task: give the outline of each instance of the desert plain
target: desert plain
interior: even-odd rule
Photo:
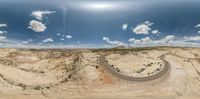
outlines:
[[[188,99],[188,97],[196,99],[200,99],[200,48],[180,47],[161,47],[152,47],[130,48],[118,48],[96,49],[30,49],[0,48],[0,99],[61,99],[82,98],[86,99],[90,98],[110,98],[117,99],[115,98],[123,99],[127,98],[142,99]]]

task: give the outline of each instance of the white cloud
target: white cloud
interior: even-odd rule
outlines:
[[[135,38],[131,38],[130,37],[129,42],[135,42],[136,39]]]
[[[141,45],[142,43],[142,41],[140,40],[135,40],[134,43],[136,45]]]
[[[109,41],[109,39],[110,38],[106,37],[101,38],[106,41]]]
[[[141,39],[142,43],[143,44],[150,43],[152,40],[148,37],[144,37],[146,38]]]
[[[65,36],[67,39],[71,39],[73,37],[71,35],[67,35]]]
[[[130,38],[129,41],[130,42],[134,44],[135,45],[144,45],[152,42],[152,39],[148,38],[150,37],[146,37],[141,39]]]
[[[4,36],[0,36],[0,41],[5,40],[6,40],[6,37]]]
[[[159,34],[162,33],[157,30],[154,30],[150,32],[153,34]]]
[[[172,43],[174,40],[175,36],[171,35],[166,36],[165,38],[158,40],[153,40],[149,37],[142,38],[140,39],[131,38],[130,37],[129,42],[133,43],[130,45],[136,46],[140,45],[138,46],[150,45],[159,45]]]
[[[196,36],[192,37],[185,37],[183,38],[187,41],[200,41],[200,36]]]
[[[8,32],[6,31],[1,31],[0,29],[0,34],[3,34]]]
[[[175,36],[173,35],[167,35],[165,38],[158,40],[153,41],[154,44],[169,44],[173,42],[175,38]]]
[[[12,46],[18,47],[17,42],[18,41],[15,41],[7,39],[7,37],[5,36],[0,36],[0,47],[14,47]]]
[[[127,46],[127,44],[121,42],[116,40],[112,41],[107,37],[103,37],[102,39],[108,43],[114,46]]]
[[[23,44],[28,44],[34,40],[31,39],[27,39],[27,40],[20,42]]]
[[[36,19],[41,21],[45,15],[47,15],[55,13],[57,11],[46,11],[48,10],[44,11],[39,10],[35,11],[34,11],[30,14],[36,18]]]
[[[151,23],[150,21],[146,21],[143,23],[149,26],[151,26],[155,23]]]
[[[194,27],[196,28],[200,28],[200,24],[198,24]],[[197,32],[200,34],[200,31]]]
[[[55,41],[51,38],[48,38],[42,41],[42,42],[46,43],[47,42],[51,42]]]
[[[45,43],[40,43],[42,42],[38,43],[36,44],[38,45],[43,45]]]
[[[7,27],[7,24],[0,24],[0,28],[3,27]]]
[[[57,36],[61,36],[63,38],[70,39],[74,38],[70,35],[63,35],[59,33],[57,33]]]
[[[196,28],[200,28],[200,24],[198,24],[194,27]]]
[[[149,32],[151,29],[150,30],[149,26],[143,24],[141,25],[140,25],[133,29],[132,27],[132,29],[135,34],[149,34]]]
[[[29,27],[27,28],[31,29],[36,32],[44,32],[45,31],[47,27],[45,26],[46,25],[41,22],[35,20],[31,20],[29,24]]]
[[[26,40],[29,42],[30,42],[34,41],[31,39]]]
[[[130,42],[134,44],[134,45],[138,45],[141,44],[141,40],[136,39],[134,38],[130,38],[129,41]]]
[[[62,40],[62,41],[66,39],[64,38],[59,39]]]
[[[124,24],[123,23],[122,28],[125,32],[126,31],[128,27],[128,23]]]
[[[132,28],[132,31],[136,34],[149,34],[149,33],[151,30],[150,26],[154,24],[149,22],[150,21],[145,21],[145,22],[139,25],[134,28]]]
[[[55,35],[59,36],[62,34],[58,33]]]
[[[30,42],[26,41],[22,41],[23,44],[28,44]]]
[[[175,37],[174,35],[169,35],[165,37],[164,40],[167,41],[173,40]]]

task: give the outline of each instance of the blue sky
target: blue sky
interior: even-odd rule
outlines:
[[[126,46],[141,46],[164,45],[196,46],[200,46],[200,24],[200,15],[199,11],[200,7],[200,1],[196,0],[187,0],[183,1],[178,0],[174,1],[154,0],[56,0],[58,1],[52,0],[0,0],[0,47],[67,47],[101,47]]]

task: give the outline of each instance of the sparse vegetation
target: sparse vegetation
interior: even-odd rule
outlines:
[[[0,64],[8,66],[18,66],[18,64],[14,62],[13,61],[8,59],[4,59],[0,58]]]
[[[159,79],[154,85],[154,82],[140,83],[132,83],[120,80],[118,80],[123,78],[117,77],[112,77],[115,75],[110,75],[111,72],[102,67],[98,60],[101,56],[101,55],[106,57],[105,63],[107,63],[110,68],[119,75],[119,74],[123,76],[140,78],[144,77],[150,77],[159,73],[164,69],[165,64],[160,55],[164,55],[163,59],[170,60],[174,67],[168,70],[173,70],[173,72],[167,72],[162,75],[168,79],[161,80],[164,85],[172,82],[176,82],[176,86],[168,86],[167,89],[162,88],[157,91],[163,93],[167,90],[173,90],[179,88],[183,90],[181,86],[187,84],[188,88],[194,88],[194,92],[198,94],[197,90],[198,91],[200,87],[196,86],[199,82],[199,77],[198,79],[199,72],[198,68],[200,61],[196,53],[196,58],[187,58],[187,56],[183,56],[182,53],[177,53],[178,49],[173,52],[169,52],[167,48],[161,48],[163,47],[155,49],[160,51],[157,51],[152,48],[130,49],[132,48],[124,49],[118,49],[118,48],[106,50],[96,50],[95,55],[92,50],[87,51],[81,52],[79,48],[79,50],[46,50],[18,50],[14,51],[10,54],[5,55],[0,58],[0,64],[3,69],[0,73],[0,86],[4,92],[4,93],[9,92],[20,91],[25,95],[27,93],[34,94],[31,92],[38,93],[47,97],[51,97],[48,92],[59,92],[64,93],[67,95],[78,95],[85,92],[85,90],[97,90],[97,88],[91,86],[97,85],[101,85],[102,90],[108,90],[105,88],[110,88],[109,90],[113,90],[112,88],[118,89],[120,85],[120,87],[125,89],[129,87],[134,88],[138,90],[144,90],[148,84],[152,88],[159,86],[160,88]],[[181,77],[183,73],[188,76],[186,78]],[[104,95],[108,94],[101,90],[99,91]],[[156,91],[158,90],[148,89],[148,91]],[[107,86],[114,84],[116,86],[109,87]],[[24,63],[19,61],[25,59]],[[159,53],[158,54],[153,53],[154,51]],[[191,81],[190,76],[192,79],[192,83],[188,81]],[[31,58],[27,58],[29,54]],[[188,67],[186,71],[184,67]],[[184,72],[189,70],[192,72]],[[108,57],[113,55],[113,57],[109,58]],[[176,73],[176,76],[172,75]],[[140,88],[142,85],[144,88]],[[172,78],[175,79],[177,80],[172,80]],[[106,84],[106,87],[103,85]],[[35,59],[34,61],[31,59]],[[190,93],[186,91],[188,94]],[[132,68],[125,68],[130,67]]]

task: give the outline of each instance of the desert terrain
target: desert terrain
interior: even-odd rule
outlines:
[[[3,48],[0,49],[0,99],[57,99],[80,98],[122,98],[147,99],[145,98],[160,99],[186,99],[190,98],[199,99],[200,95],[200,48],[178,47],[145,47],[143,48],[121,48],[99,49],[25,49]]]

